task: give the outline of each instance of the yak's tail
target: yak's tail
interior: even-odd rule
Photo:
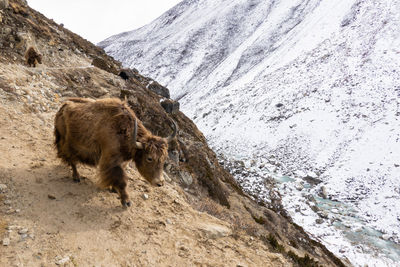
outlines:
[[[62,135],[59,128],[58,127],[65,127],[63,117],[62,119],[64,109],[66,105],[66,102],[65,105],[64,103],[56,114],[54,128],[54,135],[55,139],[54,140],[54,144],[57,149],[58,155],[59,156],[61,152],[61,143]]]
[[[54,130],[54,134],[55,138],[54,144],[57,148],[59,151],[59,145],[61,138],[61,136],[59,132],[55,126]]]

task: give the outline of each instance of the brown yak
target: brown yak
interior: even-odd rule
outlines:
[[[163,173],[164,163],[167,157],[168,144],[175,136],[178,128],[173,121],[173,134],[167,138],[152,135],[136,117],[134,113],[125,102],[118,99],[104,99],[94,100],[82,98],[70,98],[58,111],[55,118],[55,145],[57,149],[57,156],[72,167],[74,182],[80,182],[80,176],[76,167],[77,162],[93,166],[99,165],[100,173],[100,185],[105,188],[110,187],[120,195],[122,205],[126,207],[131,205],[126,189],[127,183],[127,177],[122,165],[125,161],[133,159],[140,174],[153,185],[162,186],[164,182]]]
[[[36,67],[36,65],[37,63],[42,64],[42,55],[36,52],[36,51],[33,47],[29,47],[26,52],[25,55],[26,64],[30,67]]]

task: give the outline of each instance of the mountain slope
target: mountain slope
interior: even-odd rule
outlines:
[[[121,65],[99,48],[28,7],[23,0],[0,1],[0,177],[0,266],[45,266],[57,264],[63,266],[226,266],[296,266],[300,264],[332,266],[343,266],[342,262],[319,243],[310,239],[304,230],[276,211],[260,206],[241,191],[231,176],[218,162],[216,155],[207,145],[203,135],[192,121],[179,111],[167,113],[160,103],[163,98],[149,89],[156,82],[131,70],[125,70],[125,79],[117,75],[121,70]],[[169,156],[164,171],[167,182],[165,186],[154,188],[144,181],[130,162],[126,167],[129,178],[128,189],[134,207],[123,209],[116,195],[97,187],[97,173],[95,168],[77,166],[85,177],[79,184],[73,183],[70,169],[57,160],[54,146],[53,127],[55,113],[67,98],[79,96],[95,99],[109,97],[124,98],[150,132],[165,136],[171,133],[171,119],[177,123],[179,130],[177,137],[169,146]],[[23,54],[31,45],[42,55],[42,63],[35,67],[27,66]]]
[[[353,264],[362,265],[376,260],[378,264],[391,265],[390,260],[385,263],[385,257],[398,261],[400,256],[398,244],[400,239],[400,191],[398,185],[400,173],[400,99],[399,83],[400,5],[394,1],[204,1],[184,1],[150,24],[138,30],[111,37],[100,44],[105,50],[128,66],[133,64],[142,72],[153,77],[170,88],[172,97],[179,98],[183,109],[198,125],[213,147],[230,159],[243,160],[248,171],[258,173],[254,176],[240,175],[235,176],[248,191],[268,201],[268,195],[263,188],[265,177],[288,175],[296,182],[285,185],[282,190],[284,202],[295,220],[324,241],[336,253],[351,258]],[[325,198],[341,201],[346,209],[328,208],[329,220],[323,217],[312,209],[304,195],[319,195],[321,191]],[[333,223],[338,218],[355,233],[361,228],[373,232],[376,237],[373,241],[363,240],[361,252],[348,242],[347,228]],[[307,183],[307,175],[324,182],[317,185],[301,189],[297,194],[296,183]],[[381,238],[392,241],[381,247]],[[378,257],[374,256],[373,250],[381,251]],[[297,211],[304,208],[306,216]],[[352,237],[350,243],[359,241]],[[347,240],[338,246],[339,240]]]

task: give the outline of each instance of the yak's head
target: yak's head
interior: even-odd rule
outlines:
[[[150,183],[155,186],[162,186],[164,183],[163,171],[164,163],[167,158],[168,154],[168,144],[176,135],[177,131],[177,127],[175,122],[173,122],[174,127],[174,131],[172,135],[166,138],[161,137],[152,135],[146,137],[144,142],[136,142],[137,130],[137,123],[135,118],[135,123],[133,137],[136,150],[135,156],[134,158],[136,166],[140,174]]]

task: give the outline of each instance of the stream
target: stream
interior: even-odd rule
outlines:
[[[317,185],[306,179],[281,175],[267,169],[255,169],[241,161],[228,161],[220,155],[222,165],[229,169],[244,190],[254,197],[267,203],[271,203],[271,189],[279,192],[283,207],[289,214],[295,223],[303,227],[305,231],[309,233],[312,238],[322,243],[339,258],[346,259],[354,266],[371,267],[400,266],[400,245],[392,241],[383,233],[371,227],[368,221],[359,216],[359,210],[353,204],[322,197],[320,193],[323,183]]]
[[[286,176],[272,175],[277,183],[276,186],[282,197],[282,202],[284,207],[292,217],[296,223],[300,225],[315,238],[323,243],[329,249],[338,256],[347,258],[353,264],[357,266],[396,266],[400,266],[400,245],[391,241],[381,232],[374,229],[368,225],[368,221],[358,216],[359,211],[350,203],[345,203],[334,200],[321,197],[312,185],[300,178],[295,178]]]

